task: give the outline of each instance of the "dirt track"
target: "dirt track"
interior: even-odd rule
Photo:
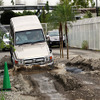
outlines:
[[[85,59],[84,57],[78,56],[74,57],[69,60],[66,61],[66,58],[60,59],[56,54],[55,59],[55,69],[52,70],[48,69],[37,68],[30,71],[29,70],[11,73],[13,72],[10,69],[10,79],[12,88],[12,92],[6,92],[6,100],[46,100],[100,100],[100,68],[99,59]],[[0,73],[0,87],[2,87],[3,77],[3,73]]]

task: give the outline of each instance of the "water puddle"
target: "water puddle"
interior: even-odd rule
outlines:
[[[35,75],[32,76],[33,79],[38,82],[40,92],[44,94],[44,93],[51,98],[49,99],[52,100],[68,100],[65,98],[64,97],[62,94],[58,93],[56,89],[55,88],[53,81],[53,80],[50,79],[50,78],[43,75],[42,74],[39,76],[35,74]]]
[[[78,73],[82,72],[82,69],[81,69],[74,67],[68,67],[67,65],[66,70],[67,71],[73,73]]]

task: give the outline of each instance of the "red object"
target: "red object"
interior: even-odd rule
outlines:
[[[19,61],[15,60],[15,64],[18,64],[18,62]]]
[[[52,60],[52,56],[50,56],[50,60]]]

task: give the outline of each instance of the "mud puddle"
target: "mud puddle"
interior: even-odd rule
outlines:
[[[83,72],[83,70],[79,68],[75,67],[71,67],[67,66],[66,69],[66,71],[73,73],[79,73]]]
[[[54,80],[49,77],[45,74],[44,73],[42,74],[37,74],[31,75],[31,78],[32,80],[37,82],[39,90],[40,90],[41,94],[46,94],[44,95],[48,97],[49,98],[44,100],[70,100],[68,99],[67,99],[63,96],[65,95],[63,95],[57,91],[54,84]]]

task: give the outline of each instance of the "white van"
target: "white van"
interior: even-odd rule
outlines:
[[[53,56],[51,51],[50,51],[46,41],[45,36],[43,32],[43,29],[37,16],[35,15],[31,15],[29,16],[23,16],[11,18],[10,23],[10,30],[11,28],[10,32],[12,40],[12,44],[14,47],[14,48],[12,47],[10,52],[11,54],[11,59],[13,63],[14,66],[27,65],[25,66],[32,65],[49,66],[53,66]]]

